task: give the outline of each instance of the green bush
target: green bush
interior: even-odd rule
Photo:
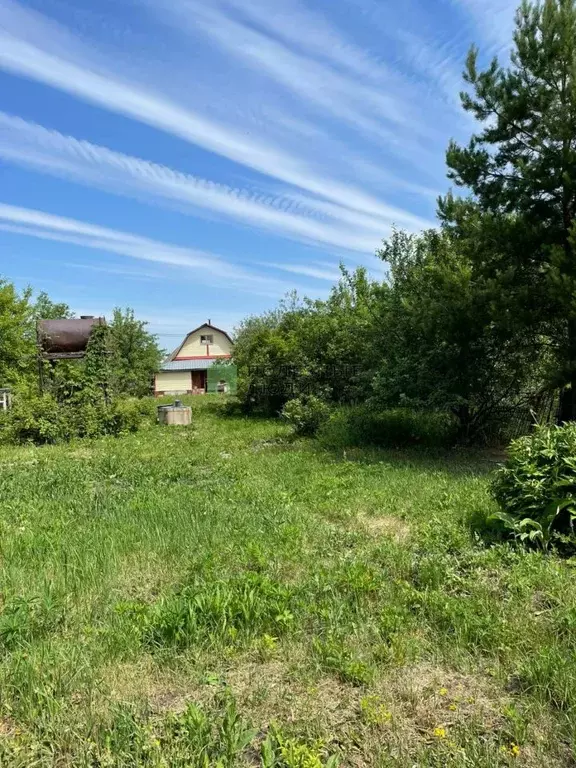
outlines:
[[[11,410],[4,414],[0,423],[0,435],[3,442],[13,442],[20,443],[31,442],[39,444],[48,443],[53,443],[70,438],[69,428],[61,408],[53,395],[45,394],[40,396],[15,397]]]
[[[127,432],[135,432],[141,429],[144,425],[154,423],[156,416],[156,410],[157,406],[153,398],[122,398],[114,401],[108,409],[107,416],[107,433],[117,435]]]
[[[115,400],[107,404],[100,392],[95,395],[85,391],[64,402],[58,402],[55,397],[49,394],[39,395],[26,394],[15,398],[13,408],[1,417],[0,424],[0,442],[9,443],[24,443],[47,444],[65,442],[75,438],[91,438],[137,431],[147,422],[152,425],[155,412],[155,405],[152,399],[123,398]]]
[[[320,430],[320,439],[328,447],[347,447],[367,445],[374,445],[382,447],[397,448],[419,445],[431,448],[452,445],[456,439],[457,425],[455,419],[449,414],[442,412],[417,410],[404,408],[382,411],[374,411],[365,405],[340,408],[334,412],[330,419]]]
[[[287,402],[282,411],[282,416],[291,426],[295,434],[302,436],[311,436],[316,434],[322,425],[328,421],[330,414],[330,407],[322,400],[314,395],[303,395]]]
[[[574,524],[576,517],[576,423],[572,423],[559,427],[539,426],[532,434],[513,441],[510,446],[506,463],[496,474],[492,484],[492,493],[501,510],[497,517],[516,538],[524,543],[545,548],[554,542],[563,545],[576,543]]]

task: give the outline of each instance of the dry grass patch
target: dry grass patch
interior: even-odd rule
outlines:
[[[151,552],[146,554],[130,555],[124,557],[116,575],[113,589],[118,595],[120,599],[147,602],[152,602],[173,585],[175,574],[167,565],[166,561],[160,554]]]
[[[486,733],[497,731],[503,724],[502,710],[509,700],[505,693],[489,678],[478,675],[466,675],[444,668],[428,664],[419,664],[398,669],[385,679],[383,694],[393,707],[397,719],[404,721],[408,729],[424,738],[431,736],[437,727],[448,728],[473,721]]]
[[[265,662],[248,661],[228,670],[223,676],[224,681],[237,700],[241,708],[257,726],[264,729],[275,721],[298,730],[312,733],[335,734],[357,720],[360,694],[357,688],[342,683],[331,677],[322,677],[318,679],[308,679],[291,665],[278,659]]]
[[[358,521],[360,527],[374,537],[379,537],[384,536],[390,538],[399,543],[403,543],[409,539],[411,531],[410,525],[405,521],[392,515],[376,516],[372,516],[360,515]]]
[[[119,703],[133,703],[144,704],[153,712],[161,714],[169,711],[178,713],[184,710],[189,702],[200,702],[203,698],[203,686],[199,685],[192,675],[187,674],[186,670],[180,667],[176,670],[159,664],[150,656],[141,656],[138,661],[115,664],[105,669],[102,677],[104,694],[109,700]]]

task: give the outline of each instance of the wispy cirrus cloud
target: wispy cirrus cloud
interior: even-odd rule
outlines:
[[[227,2],[223,0],[207,3],[203,0],[154,0],[151,5],[160,20],[171,22],[176,30],[195,36],[201,31],[220,47],[225,54],[235,58],[296,96],[311,110],[324,116],[329,115],[361,133],[369,140],[403,157],[404,161],[416,165],[432,161],[431,137],[435,132],[435,126],[423,121],[415,84],[408,82],[397,73],[374,64],[372,68],[373,79],[367,78],[368,62],[353,46],[346,48],[343,41],[329,54],[331,44],[338,34],[317,20],[316,37],[309,33],[299,34],[300,24],[312,24],[317,15],[308,14],[298,5],[299,24],[282,25],[281,18],[288,16],[289,5],[284,3],[284,16],[267,13],[258,2]],[[241,19],[242,14],[260,26],[268,27],[273,34],[263,32]],[[319,53],[323,48],[326,52],[323,61]],[[237,15],[230,13],[231,4]]]
[[[419,218],[390,204],[355,184],[321,173],[303,157],[292,154],[260,137],[253,139],[229,124],[223,124],[192,110],[137,82],[133,82],[106,68],[91,49],[76,41],[65,49],[53,44],[53,34],[64,35],[51,24],[46,37],[42,18],[30,11],[25,11],[11,0],[0,0],[0,66],[8,71],[46,84],[111,111],[124,115],[178,137],[272,178],[293,186],[350,210],[402,223],[411,221],[415,227],[420,226]]]
[[[372,252],[393,223],[413,227],[426,224],[423,220],[398,210],[396,219],[373,216],[305,196],[295,197],[264,194],[220,184],[65,135],[0,111],[0,157],[44,172],[69,178],[84,184],[99,186],[112,192],[147,198],[154,202],[177,203],[182,210],[194,213],[204,210],[264,229],[274,231],[305,242],[324,246],[328,245],[365,253]],[[323,222],[310,217],[316,214],[322,215]]]
[[[90,249],[178,268],[192,274],[196,283],[221,287],[223,280],[240,290],[267,296],[281,296],[295,285],[267,277],[227,261],[216,255],[85,222],[40,211],[0,203],[0,230],[46,240],[68,243]]]
[[[312,263],[311,265],[301,264],[281,263],[273,262],[267,262],[265,265],[274,269],[313,278],[319,280],[323,280],[335,283],[340,279],[341,273],[331,265],[320,265]]]
[[[512,33],[514,25],[515,13],[519,5],[519,0],[451,0],[452,4],[469,16],[481,39],[475,39],[474,42],[480,46],[487,48],[488,54],[506,54],[512,46]]]

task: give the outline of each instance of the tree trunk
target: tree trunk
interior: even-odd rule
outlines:
[[[576,319],[571,317],[568,321],[568,347],[569,359],[567,368],[571,373],[571,379],[562,390],[560,396],[560,405],[557,420],[559,424],[576,420]]]

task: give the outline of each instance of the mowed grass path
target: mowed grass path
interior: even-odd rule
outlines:
[[[453,455],[368,451],[326,452],[313,442],[292,442],[279,422],[225,416],[215,398],[194,398],[194,427],[187,429],[153,428],[133,436],[53,447],[2,448],[0,459],[0,766],[284,766],[290,768],[329,766],[574,766],[576,686],[576,597],[574,572],[569,562],[500,545],[490,548],[475,538],[468,523],[478,509],[487,509],[489,460]]]

